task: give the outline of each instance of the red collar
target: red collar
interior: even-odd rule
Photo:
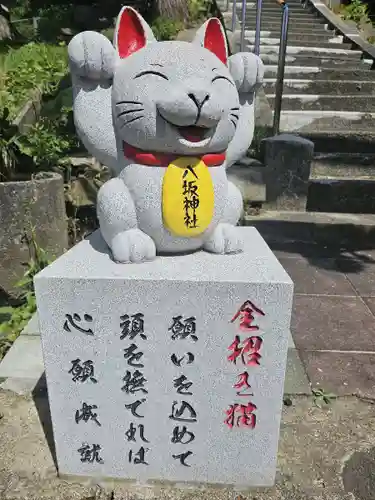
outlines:
[[[175,155],[156,152],[147,152],[136,148],[124,142],[123,145],[123,149],[125,157],[138,163],[143,165],[167,167],[170,163],[179,157]],[[196,155],[208,166],[219,166],[223,164],[225,160],[225,153],[210,153],[202,156]]]

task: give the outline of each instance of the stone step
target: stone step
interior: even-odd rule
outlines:
[[[330,33],[330,31],[326,30],[326,24],[317,20],[312,22],[309,21],[305,22],[297,22],[295,21],[289,25],[288,30],[289,35],[294,32],[304,32],[313,33]],[[261,31],[268,31],[266,30],[275,31],[280,34],[281,24],[281,19],[275,19],[277,20],[266,18],[268,19],[263,18],[261,22]],[[255,17],[252,21],[246,20],[246,30],[255,31]],[[240,23],[238,23],[238,27],[240,27]]]
[[[254,159],[246,158],[232,166],[228,171],[228,179],[240,190],[245,204],[253,202],[261,203],[266,201],[266,192],[265,185],[263,181],[263,171],[264,167],[261,163]]]
[[[335,58],[325,56],[321,57],[313,54],[307,55],[303,54],[299,55],[288,54],[290,55],[286,55],[286,67],[293,67],[294,66],[307,68],[312,67],[325,68],[331,70],[335,70],[339,71],[348,69],[368,71],[371,69],[370,61],[362,59],[348,58],[344,56]],[[268,53],[264,54],[261,54],[261,58],[264,64],[273,66],[278,63],[278,54],[272,53]]]
[[[318,35],[314,33],[301,33],[289,33],[288,38],[288,42],[290,45],[292,41],[295,46],[295,42],[299,42],[300,45],[305,46],[316,44],[317,47],[327,43],[333,44],[333,48],[335,48],[336,44],[343,44],[343,36],[334,36],[332,33],[324,32]],[[277,45],[280,40],[280,32],[266,32],[262,31],[260,37],[261,43],[268,45]],[[245,39],[252,44],[254,43],[255,35],[253,31],[245,30]],[[345,47],[350,50],[350,45],[346,44]]]
[[[357,177],[366,178],[375,178],[375,150],[373,154],[353,153],[315,153],[312,164],[310,177],[315,178],[321,177],[334,178],[353,178]]]
[[[306,12],[291,12],[289,16],[289,21],[291,24],[303,21],[307,23],[310,22],[315,22],[326,23],[325,19],[313,15],[313,14]],[[262,11],[262,17],[264,20],[271,21],[281,20],[282,16],[281,8],[280,11],[274,11],[266,13]],[[245,22],[252,21],[256,18],[256,14],[255,10],[253,11],[247,11],[245,15]],[[241,19],[242,13],[238,12],[239,19]]]
[[[288,5],[292,8],[297,7],[301,7],[302,3],[298,1],[290,0],[292,1],[288,1]],[[275,0],[269,0],[267,1],[263,0],[262,3],[262,7],[265,6],[272,7],[276,5],[274,1]],[[255,1],[251,1],[253,2],[246,2],[246,8],[249,9],[254,8],[255,10],[257,2]],[[226,9],[227,3],[222,1],[218,1],[218,6],[220,6],[222,12],[226,12]],[[236,10],[240,10],[242,6],[242,2],[240,0],[236,1]],[[233,2],[230,2],[228,11],[232,12],[233,6]],[[281,6],[277,6],[279,10],[281,10]]]
[[[349,169],[347,165],[338,166],[337,163],[328,168],[327,162],[321,162],[317,160],[312,163],[312,168],[309,182],[307,202],[307,210],[311,211],[320,212],[352,213],[361,214],[375,214],[375,174],[374,157],[371,157],[372,166],[356,165],[352,164]]]
[[[286,67],[291,67],[295,66],[299,68],[302,67],[308,68],[312,67],[323,68],[340,71],[348,68],[355,70],[370,70],[370,65],[364,61],[359,59],[342,57],[343,58],[321,57],[313,54],[307,55],[303,54],[301,55],[286,55]],[[273,66],[278,64],[278,53],[261,53],[261,58],[267,70],[268,65]]]
[[[16,340],[1,362],[0,365],[0,379],[14,378],[24,380],[22,381],[27,382],[26,386],[32,389],[36,386],[43,373],[44,369],[41,345],[40,336],[28,335],[22,335],[16,339]]]
[[[288,5],[290,9],[299,7],[303,7],[303,3],[298,0],[288,0]],[[281,8],[275,1],[276,0],[262,0],[262,6],[269,6],[274,7],[275,5],[278,9],[282,9]],[[256,0],[251,1],[253,2],[246,2],[247,7],[256,6]],[[242,4],[238,1],[237,0],[236,5],[237,7],[241,5]]]
[[[375,81],[337,80],[330,80],[320,79],[321,75],[318,73],[319,79],[284,79],[283,94],[284,97],[291,94],[299,94],[303,93],[308,95],[313,94],[338,95],[343,96],[347,94],[358,95],[365,94],[375,96]],[[274,94],[276,91],[276,78],[265,78],[263,88],[266,94]]]
[[[365,154],[372,154],[375,150],[375,134],[372,125],[372,130],[363,129],[338,129],[328,128],[325,130],[320,128],[318,131],[304,132],[300,134],[313,141],[315,146],[315,151],[328,153],[333,151],[345,153],[351,153],[354,151],[360,151]],[[374,119],[372,118],[372,124]]]
[[[259,214],[253,215],[246,215],[244,224],[256,227],[266,240],[271,243],[271,248],[273,247],[272,242],[277,242],[278,245],[274,247],[281,249],[287,247],[293,242],[299,242],[303,241],[316,243],[322,245],[334,245],[334,248],[351,243],[368,245],[370,241],[375,242],[375,216],[371,214],[362,215],[356,214],[351,214],[315,212],[287,211],[272,210],[266,211],[262,210]]]
[[[286,111],[336,111],[334,110],[343,111],[370,112],[375,112],[375,96],[369,95],[347,95],[343,96],[335,95],[303,94],[297,94],[295,95],[291,95],[283,96],[282,101],[282,109]],[[274,105],[274,94],[265,94],[272,108]]]
[[[310,38],[306,37],[303,38],[291,36],[288,39],[288,50],[292,47],[299,47],[301,46],[310,48],[314,48],[337,49],[341,49],[346,51],[350,51],[350,44],[344,44],[341,39],[337,38],[330,40],[328,37],[327,40],[314,40],[314,36]],[[280,40],[276,37],[277,38],[261,38],[260,41],[261,46],[268,47],[277,47],[277,50],[274,51],[278,53]],[[248,37],[244,39],[252,48],[256,39]]]
[[[355,66],[336,69],[331,67],[314,65],[305,66],[293,65],[288,64],[285,68],[285,72],[284,75],[286,79],[294,79],[299,80],[317,78],[320,80],[338,80],[342,79],[346,81],[352,80],[357,81],[371,81],[375,82],[375,72],[369,70],[367,65],[361,63],[361,65],[356,67]],[[277,64],[267,65],[266,64],[264,78],[275,78],[277,74]]]
[[[287,1],[290,10],[299,9],[301,8],[305,10],[309,10],[309,8],[304,6],[302,2],[296,1]],[[280,6],[277,4],[275,0],[262,0],[262,8],[275,8],[281,10],[282,10]],[[252,6],[256,7],[256,2],[255,0],[252,2],[246,2],[247,8],[251,8]],[[236,2],[236,6],[240,6],[241,4]]]
[[[366,113],[354,111],[330,110],[296,111],[281,109],[280,126],[281,131],[286,132],[294,131],[301,135],[314,134],[318,137],[330,130],[336,137],[341,137],[342,130],[348,135],[353,134],[358,139],[375,136],[375,130],[374,125],[375,113]],[[348,152],[363,151],[357,148],[352,151],[336,149],[328,150],[321,150],[317,149],[318,152]],[[375,152],[375,148],[373,143],[373,151],[370,152]],[[370,151],[366,150],[366,154]]]
[[[299,12],[308,13],[314,15],[314,10],[310,8],[305,7],[301,4],[296,3],[289,7],[289,13],[295,13]],[[275,2],[274,3],[270,2],[262,2],[262,12],[272,12],[270,11],[278,12],[282,12],[283,9]],[[257,2],[250,2],[246,4],[246,11],[249,12],[256,11],[257,7]],[[236,11],[238,15],[242,10],[242,2],[238,2],[236,5]]]
[[[362,52],[358,50],[350,50],[350,48],[332,47],[313,47],[300,45],[302,46],[287,46],[286,56],[310,58],[308,57],[318,57],[322,59],[328,58],[333,65],[335,60],[349,59],[356,60],[360,60],[362,56]],[[279,45],[262,45],[260,55],[274,54],[278,54],[279,50]],[[253,44],[247,44],[248,50],[253,51]]]
[[[292,8],[300,6],[303,6],[302,2],[301,2],[298,0],[288,0],[288,2],[287,2],[289,7]],[[262,0],[262,5],[273,5],[271,6],[277,5],[275,2],[275,0]],[[247,6],[248,5],[255,2],[247,2]],[[277,7],[280,8],[280,6]]]
[[[269,4],[263,4],[261,12],[262,16],[266,17],[269,15],[282,15],[282,9],[276,4],[273,6]],[[315,16],[310,10],[306,9],[301,6],[296,5],[289,9],[289,16],[301,14],[307,14],[305,15]],[[250,15],[256,13],[256,6],[249,6],[249,4],[246,8],[246,14]],[[237,15],[240,16],[242,11],[242,7],[240,3],[240,7],[237,8]]]
[[[335,37],[334,32],[324,29],[323,25],[319,25],[320,29],[296,28],[292,29],[292,26],[288,31],[289,37],[311,36],[324,39],[328,37],[329,38]],[[277,25],[273,30],[262,29],[260,34],[261,38],[269,38],[267,37],[275,38],[279,38],[280,32],[280,25]],[[245,30],[245,37],[255,37],[255,29]]]

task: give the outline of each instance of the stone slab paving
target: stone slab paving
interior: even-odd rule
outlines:
[[[185,500],[375,500],[375,478],[373,472],[375,465],[375,418],[374,405],[369,402],[352,397],[339,399],[331,405],[322,409],[314,407],[311,398],[295,395],[292,406],[285,406],[283,411],[278,458],[278,471],[276,485],[272,488],[262,490],[240,491],[210,487],[201,488],[173,487],[166,484],[146,485],[127,483],[92,482],[71,478],[57,478],[56,473],[48,401],[45,391],[34,393],[33,397],[22,397],[0,389],[0,500]]]
[[[22,332],[23,335],[29,335],[33,336],[36,335],[40,335],[39,329],[38,318],[38,313],[35,313]]]
[[[306,237],[304,242],[292,241],[269,241],[270,245],[295,284],[295,291],[292,321],[292,336],[312,387],[320,387],[341,396],[354,394],[375,399],[375,245],[361,243],[361,249],[356,249],[357,241],[351,241],[344,247],[334,245],[322,246]]]
[[[1,363],[0,368],[0,378],[6,378],[10,377],[14,378],[39,379],[44,370],[41,344],[39,336],[21,335],[13,345]]]

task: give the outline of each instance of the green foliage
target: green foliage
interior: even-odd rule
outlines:
[[[335,394],[326,392],[324,389],[320,388],[315,388],[317,389],[312,389],[313,399],[313,404],[319,408],[322,408],[323,404],[329,405],[337,396]]]
[[[13,125],[9,119],[9,110],[5,107],[0,117],[0,182],[10,180],[14,174],[20,153],[19,138],[18,128],[14,125]]]
[[[350,4],[347,5],[342,8],[341,13],[343,19],[353,21],[357,24],[364,22],[366,23],[370,21],[368,14],[368,6],[360,0],[352,0]]]
[[[22,304],[16,307],[0,307],[0,316],[7,316],[7,320],[0,324],[0,360],[6,353],[20,334],[36,311],[36,303],[33,282],[33,277],[50,263],[46,253],[36,242],[34,229],[32,229],[31,236],[29,243],[34,257],[29,261],[24,277],[15,285],[22,290]]]
[[[80,143],[77,137],[74,124],[73,115],[72,88],[68,87],[58,93],[56,97],[43,103],[42,114],[37,123],[29,130],[27,134],[21,137],[20,146],[23,153],[32,158],[34,165],[40,170],[48,170],[66,166],[66,158],[69,153],[80,148]]]
[[[72,24],[72,8],[69,6],[51,5],[49,7],[37,10],[40,17],[38,24],[38,39],[41,41],[51,43],[57,43],[62,38],[62,29],[70,27]]]
[[[67,50],[64,44],[57,46],[31,42],[17,49],[10,49],[3,60],[0,70],[0,109],[7,107],[10,111],[10,118],[14,118],[22,105],[29,99],[33,90],[38,89],[45,95],[53,94],[57,90],[59,83],[62,78],[68,71]]]
[[[189,0],[188,3],[188,7],[190,18],[191,21],[195,22],[208,17],[211,5],[211,0]]]
[[[261,154],[261,146],[262,140],[272,135],[272,131],[270,127],[264,126],[255,126],[253,138],[249,151],[250,156],[259,160],[262,161]]]
[[[109,39],[111,43],[113,42],[114,38],[114,28],[108,28],[106,29],[101,31],[101,33]]]
[[[19,134],[17,127],[8,120],[8,110],[4,111],[3,117],[0,121],[0,182],[13,180],[28,179],[34,174],[40,171],[57,170],[64,175],[64,171],[69,153],[79,148],[79,142],[74,130],[72,107],[62,106],[57,109],[50,107],[46,116],[40,118],[38,122],[31,127],[26,134]],[[56,99],[52,104],[59,103],[61,99]]]
[[[66,109],[63,113],[58,122],[54,123],[46,118],[42,118],[29,130],[27,134],[22,136],[19,140],[21,152],[31,158],[37,170],[48,170],[52,167],[64,166],[66,156],[77,144],[77,139],[73,136],[71,136],[63,130],[64,120],[68,120],[67,115],[72,110]]]
[[[11,18],[14,19],[21,19],[25,18],[29,16],[29,8],[30,8],[29,4],[29,0],[13,0],[11,5],[9,5],[10,9]]]
[[[162,41],[173,40],[180,30],[183,29],[183,23],[159,16],[152,22],[151,27],[155,36],[157,40]]]

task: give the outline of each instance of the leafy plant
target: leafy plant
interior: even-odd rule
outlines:
[[[262,161],[262,155],[261,146],[262,140],[272,135],[272,132],[270,128],[266,126],[258,126],[256,125],[254,129],[254,133],[252,142],[249,149],[249,153],[251,157]]]
[[[18,158],[20,153],[18,128],[9,121],[9,111],[6,107],[2,112],[0,119],[0,182],[10,180],[14,174]]]
[[[7,107],[10,113],[10,118],[14,119],[21,106],[29,99],[32,91],[38,88],[43,95],[48,95],[53,94],[57,89],[61,78],[68,73],[67,50],[64,44],[57,45],[59,46],[31,42],[17,49],[10,49],[3,60],[2,65],[2,71],[0,79],[0,109]]]
[[[31,158],[34,164],[38,170],[50,170],[58,167],[61,174],[61,167],[66,168],[67,164],[67,157],[70,152],[77,150],[80,146],[76,133],[74,125],[72,105],[72,89],[69,87],[60,92],[55,98],[43,103],[42,115],[37,123],[24,135],[20,139],[20,146],[23,153]]]
[[[56,166],[64,165],[65,158],[72,146],[72,139],[63,134],[59,134],[58,127],[48,120],[44,118],[39,120],[28,132],[27,134],[22,136],[20,140],[20,146],[22,153],[32,158],[34,164],[38,170],[45,169],[49,169]]]
[[[341,11],[341,16],[342,14],[343,19],[353,21],[357,24],[364,22],[370,22],[368,14],[368,6],[360,0],[352,0],[350,4],[346,5]]]
[[[0,307],[0,316],[6,316],[9,318],[6,321],[0,324],[0,360],[5,355],[33,315],[36,311],[36,302],[33,283],[33,279],[35,275],[49,264],[50,262],[45,251],[37,244],[34,229],[32,229],[30,238],[28,242],[33,255],[29,263],[23,278],[15,285],[22,290],[21,297],[22,301],[21,305],[14,307]]]
[[[198,21],[202,19],[207,17],[211,6],[211,0],[189,0],[188,3],[188,8],[191,22],[192,21]]]
[[[177,34],[183,27],[183,23],[159,16],[152,22],[151,27],[155,36],[157,40],[162,41],[166,41],[174,39]]]
[[[316,407],[322,408],[323,404],[329,405],[337,396],[335,394],[326,392],[324,389],[320,388],[315,388],[317,389],[312,389],[313,398],[313,402]]]
[[[108,38],[111,42],[112,44],[114,37],[114,31],[115,31],[113,27],[111,27],[106,29],[105,29],[101,31],[102,34]]]

